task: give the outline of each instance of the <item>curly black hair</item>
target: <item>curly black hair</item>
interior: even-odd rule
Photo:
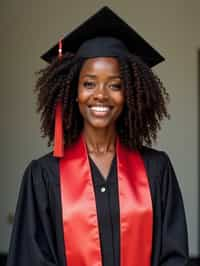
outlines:
[[[120,70],[125,89],[125,102],[123,110],[117,121],[116,126],[117,132],[121,142],[131,149],[139,148],[143,145],[151,146],[153,142],[157,140],[157,134],[161,127],[160,123],[164,117],[169,118],[169,115],[166,106],[169,100],[169,96],[161,81],[143,61],[135,55],[131,55],[126,58],[118,58],[120,66]],[[41,127],[42,137],[48,137],[48,147],[52,144],[54,137],[54,129],[55,109],[57,101],[62,101],[63,105],[63,117],[64,137],[65,145],[70,145],[78,138],[83,128],[83,119],[79,111],[78,105],[76,101],[79,75],[80,71],[85,59],[81,58],[77,58],[72,54],[66,53],[61,59],[57,58],[50,65],[36,73],[39,75],[34,92],[37,94],[37,112],[41,114]]]

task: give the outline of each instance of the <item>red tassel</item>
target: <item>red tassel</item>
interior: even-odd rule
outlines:
[[[55,124],[54,141],[54,151],[53,155],[56,157],[63,157],[64,155],[64,142],[63,125],[62,109],[62,105],[61,101],[58,101],[56,106],[55,117]]]
[[[62,56],[62,37],[59,41],[58,53],[58,57],[61,58]]]
[[[62,105],[61,101],[58,101],[56,105],[55,116],[55,123],[54,140],[54,151],[53,153],[54,157],[60,157],[60,158],[64,156],[64,142],[63,125],[62,109]],[[62,56],[62,38],[60,38],[58,48],[58,56],[61,60]]]

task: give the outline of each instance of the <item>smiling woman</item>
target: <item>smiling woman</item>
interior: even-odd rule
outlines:
[[[84,125],[88,124],[93,127],[103,128],[107,127],[107,130],[112,130],[113,134],[115,131],[115,123],[122,111],[124,103],[124,93],[123,82],[121,77],[120,68],[118,61],[114,58],[100,58],[89,59],[85,62],[81,70],[79,79],[78,90],[78,95],[77,99],[79,104],[79,108],[84,120]]]
[[[188,253],[186,221],[181,193],[172,165],[166,153],[149,148],[155,139],[163,118],[169,118],[167,110],[168,94],[159,79],[150,68],[164,59],[132,29],[108,8],[105,7],[45,54],[43,58],[50,63],[46,68],[40,71],[35,91],[37,95],[38,103],[37,111],[41,113],[41,127],[44,137],[48,137],[49,145],[54,141],[54,151],[30,163],[25,172],[22,183],[16,213],[7,266],[84,266],[182,266],[186,266]]]
[[[124,104],[124,86],[120,71],[120,66],[118,61],[116,58],[108,57],[99,57],[86,60],[80,72],[78,87],[78,93],[77,100],[79,107],[79,109],[84,121],[83,133],[88,140],[87,145],[89,154],[96,164],[105,178],[107,177],[109,170],[115,151],[114,146],[115,146],[116,130],[116,121],[122,112]],[[100,145],[103,139],[107,142],[109,146]],[[99,144],[95,148],[95,143]],[[94,142],[90,143],[89,144],[89,140]],[[99,140],[97,141],[97,135]]]

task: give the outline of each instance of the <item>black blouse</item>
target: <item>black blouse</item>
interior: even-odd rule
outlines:
[[[114,156],[107,178],[104,178],[92,159],[90,157],[90,162],[93,181],[95,194],[96,199],[97,213],[99,228],[101,248],[101,251],[103,266],[120,266],[120,243],[119,208],[118,189],[116,159]]]

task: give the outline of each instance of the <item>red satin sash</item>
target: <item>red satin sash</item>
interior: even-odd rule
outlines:
[[[60,161],[60,177],[63,221],[64,235],[66,258],[68,266],[102,266],[99,233],[95,197],[87,151],[84,142],[83,137],[79,137],[81,138],[73,145],[65,150],[65,155]],[[151,266],[152,239],[153,215],[150,191],[148,180],[143,162],[139,153],[130,151],[123,146],[118,141],[116,150],[117,156],[117,167],[119,190],[120,222],[120,266]]]

